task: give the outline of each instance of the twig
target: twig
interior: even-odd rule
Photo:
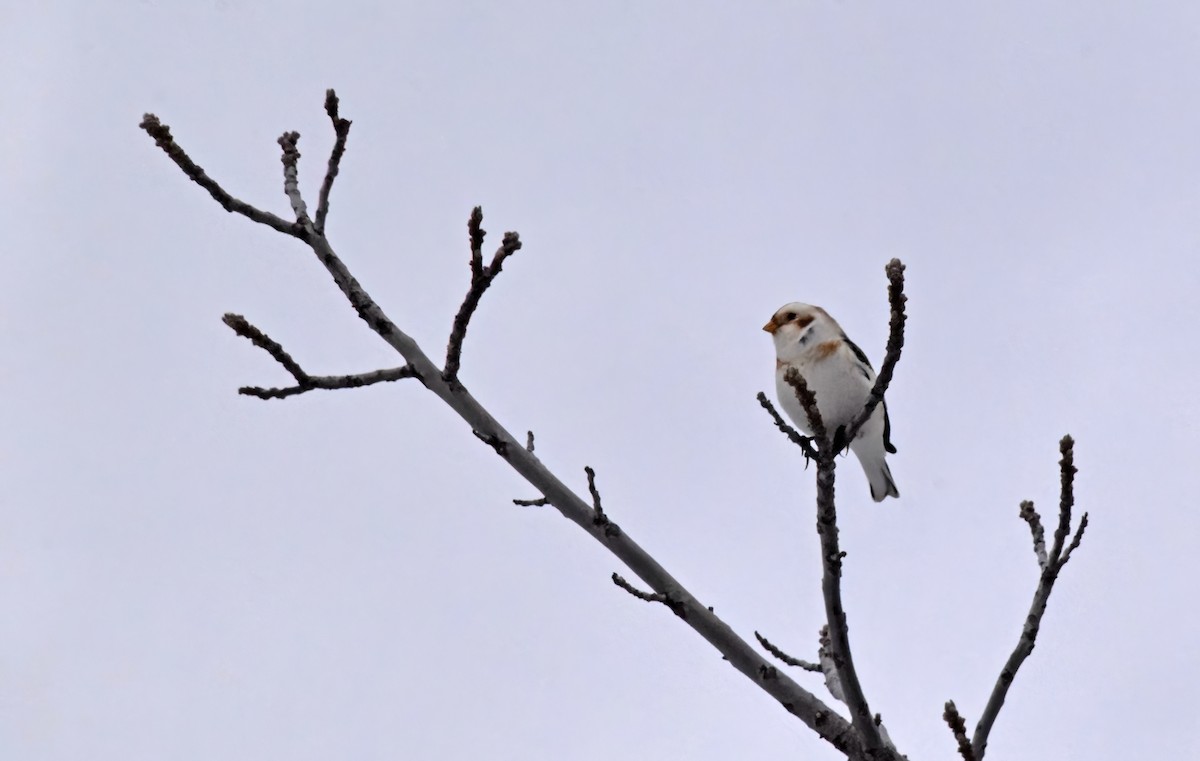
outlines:
[[[871,416],[877,405],[881,403],[892,379],[895,366],[899,359],[904,345],[904,328],[906,320],[905,306],[907,299],[903,291],[905,265],[898,259],[894,258],[884,267],[889,281],[888,293],[890,310],[889,333],[885,357],[864,408],[850,425],[846,427],[842,442],[846,446],[853,442],[858,432]]]
[[[1048,560],[1045,543],[1044,529],[1039,515],[1034,506],[1033,502],[1029,500],[1021,501],[1019,516],[1028,523],[1030,527],[1035,555],[1041,568],[1046,567]]]
[[[534,434],[531,430],[527,432],[527,436],[526,449],[529,453],[533,453],[535,447]]]
[[[638,589],[614,571],[611,578],[614,584],[641,600],[663,604],[672,610],[680,618],[687,618],[687,610],[679,600],[666,593],[648,593]]]
[[[470,261],[471,277],[470,287],[454,319],[448,344],[443,378],[449,383],[455,383],[460,366],[462,346],[470,320],[480,301],[484,292],[502,269],[503,261],[522,247],[518,234],[514,232],[506,232],[502,243],[493,256],[491,264],[485,266],[482,262],[482,248],[485,232],[481,227],[483,216],[481,207],[474,207],[468,223],[471,257]]]
[[[585,472],[587,476],[589,492],[592,498],[593,508],[595,514],[593,520],[594,524],[603,528],[605,535],[609,537],[620,535],[620,528],[607,517],[602,508],[600,495],[595,484],[595,471],[589,466],[585,466]]]
[[[340,162],[344,154],[348,135],[352,122],[339,116],[339,100],[333,88],[326,91],[325,110],[331,120],[335,133],[335,142],[328,162],[327,171],[320,190],[314,226],[317,234],[324,234],[325,223],[329,207],[329,199],[331,190],[340,168]]]
[[[795,658],[789,655],[770,642],[758,632],[754,631],[755,636],[764,649],[779,660],[789,666],[797,667],[810,672],[822,673],[822,665],[810,662]]]
[[[175,141],[168,125],[164,124],[154,114],[146,113],[140,126],[184,173],[187,177],[207,191],[218,204],[228,212],[240,214],[254,222],[266,225],[279,232],[304,240],[308,234],[300,224],[287,221],[273,213],[261,210],[232,196],[203,171]]]
[[[963,761],[977,761],[972,747],[966,733],[966,726],[953,701],[946,701],[943,717],[950,729],[957,743],[958,751],[962,757]]]
[[[238,393],[263,399],[283,399],[317,389],[332,390],[362,387],[382,382],[390,382],[416,376],[415,370],[409,365],[350,375],[324,376],[313,376],[304,371],[283,347],[240,315],[227,312],[222,321],[238,335],[246,338],[269,354],[293,376],[298,385],[285,388],[241,387]]]
[[[1073,487],[1074,476],[1077,471],[1074,465],[1073,452],[1073,438],[1066,434],[1060,441],[1060,508],[1058,525],[1054,535],[1053,547],[1050,555],[1056,562],[1061,555],[1065,540],[1070,530],[1071,514],[1074,502]]]
[[[813,432],[814,437],[823,449],[827,441],[827,432],[819,410],[815,393],[810,390],[805,379],[795,367],[790,367],[784,372],[783,380],[792,388],[795,395],[806,415],[809,425]]]
[[[800,447],[804,453],[807,467],[808,462],[817,458],[818,454],[812,443],[812,439],[802,435],[782,418],[764,392],[759,391],[756,397],[762,407],[768,412],[777,428],[787,436],[790,441]]]
[[[1085,513],[1070,545],[1063,551],[1063,544],[1070,528],[1070,515],[1074,505],[1073,480],[1076,469],[1073,462],[1073,439],[1065,435],[1060,442],[1060,506],[1059,525],[1056,531],[1054,545],[1043,564],[1040,554],[1041,575],[1017,644],[1007,660],[992,691],[972,737],[971,745],[976,761],[984,761],[988,738],[1017,673],[1023,663],[1033,651],[1050,595],[1061,570],[1081,540],[1088,519]],[[1023,502],[1022,517],[1028,521],[1027,512],[1034,512],[1031,502],[1027,511]]]
[[[289,200],[298,223],[306,229],[311,229],[312,224],[307,212],[307,208],[299,188],[298,175],[298,162],[301,154],[298,148],[299,133],[294,131],[283,133],[277,141],[282,149],[281,160],[284,170],[284,191]]]
[[[268,388],[252,386],[240,387],[237,393],[266,400],[287,398],[314,390],[340,390],[358,388],[386,382],[393,382],[408,378],[417,378],[416,373],[411,366],[406,365],[356,374],[327,376],[307,376],[306,382],[284,388]]]
[[[256,346],[264,350],[288,371],[299,384],[306,385],[309,381],[309,376],[280,344],[272,339],[251,323],[244,316],[233,313],[226,313],[222,319],[225,324],[233,330],[236,334],[249,340]]]
[[[1061,556],[1059,564],[1060,568],[1066,564],[1070,558],[1073,552],[1079,545],[1082,539],[1084,533],[1088,525],[1088,513],[1085,512],[1082,516],[1079,524],[1071,542]]]
[[[143,127],[192,180],[205,187],[220,204],[253,220],[306,241],[360,318],[407,362],[424,386],[451,408],[469,427],[498,450],[507,452],[504,461],[548,499],[555,509],[595,539],[658,594],[669,595],[683,621],[721,653],[725,660],[841,753],[853,759],[864,756],[863,745],[851,725],[817,697],[783,673],[775,679],[762,680],[760,669],[771,665],[758,650],[740,637],[710,609],[703,605],[627,533],[611,538],[594,523],[594,510],[513,437],[463,386],[445,381],[440,370],[412,337],[400,329],[358,282],[324,236],[309,234],[304,228],[270,215],[265,215],[232,198],[189,161],[163,130],[156,129],[157,119],[148,118]]]
[[[513,499],[513,504],[520,506],[544,506],[549,504],[549,500],[544,497],[532,500]]]

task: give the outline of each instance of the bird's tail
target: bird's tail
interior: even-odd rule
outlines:
[[[874,501],[880,502],[889,496],[898,498],[899,494],[886,460],[881,453],[878,458],[859,458],[870,484],[871,495]]]

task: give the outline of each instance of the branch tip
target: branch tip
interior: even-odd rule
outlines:
[[[958,751],[964,761],[976,761],[974,750],[967,736],[965,723],[958,711],[953,701],[946,701],[943,718],[952,732],[957,744]]]
[[[807,671],[821,673],[822,667],[818,664],[795,658],[789,655],[777,647],[769,641],[756,630],[754,633],[761,646],[772,655],[787,665],[800,668]]]
[[[331,120],[335,135],[335,141],[328,161],[326,173],[319,193],[317,210],[313,227],[317,233],[323,235],[329,208],[329,200],[333,184],[340,170],[340,163],[344,154],[349,131],[352,122],[339,116],[339,100],[333,88],[326,90],[325,109]]]

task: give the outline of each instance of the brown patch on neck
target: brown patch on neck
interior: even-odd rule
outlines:
[[[840,339],[835,339],[818,344],[814,349],[815,361],[821,361],[827,359],[837,352],[842,343]]]

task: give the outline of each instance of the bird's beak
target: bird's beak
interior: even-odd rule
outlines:
[[[779,328],[779,324],[776,322],[774,317],[769,321],[765,324],[762,329],[767,332],[773,334]]]

